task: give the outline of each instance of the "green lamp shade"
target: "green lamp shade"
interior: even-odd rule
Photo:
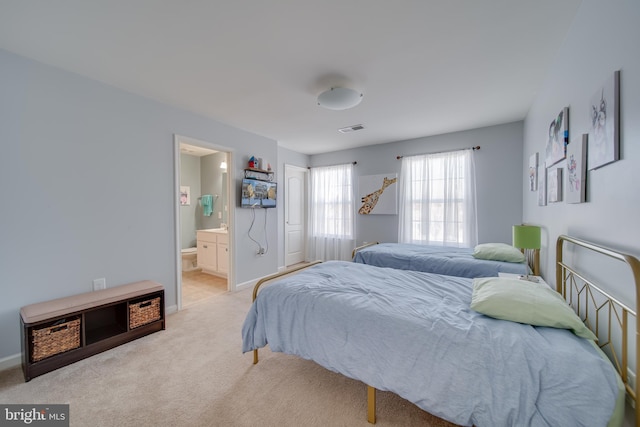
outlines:
[[[513,225],[513,246],[517,248],[532,249],[539,249],[541,245],[541,231],[540,227],[536,226],[526,225]]]

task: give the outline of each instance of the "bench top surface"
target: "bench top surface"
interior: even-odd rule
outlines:
[[[150,293],[165,290],[162,284],[149,280],[141,281],[105,289],[52,300],[33,304],[25,306],[20,309],[20,314],[24,323],[28,324],[59,317],[72,313],[110,303],[145,295]]]

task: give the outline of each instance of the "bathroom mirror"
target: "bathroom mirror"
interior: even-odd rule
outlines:
[[[219,200],[219,204],[222,211],[222,223],[228,224],[228,202],[229,204],[228,195],[228,175],[226,171],[224,171],[221,178],[222,184],[221,192],[221,196]]]

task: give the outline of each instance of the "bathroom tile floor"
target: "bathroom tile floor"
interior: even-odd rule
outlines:
[[[184,308],[210,297],[222,294],[227,292],[227,279],[204,273],[200,270],[193,270],[195,271],[182,272],[182,307]]]
[[[184,308],[208,298],[222,294],[227,292],[227,279],[204,273],[198,269],[192,271],[182,272],[182,307]],[[308,263],[307,261],[287,267],[286,269],[291,269]]]

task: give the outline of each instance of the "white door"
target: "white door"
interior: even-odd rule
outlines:
[[[290,266],[305,261],[306,219],[306,185],[307,169],[289,165],[285,165],[285,240],[284,244],[285,250],[285,267]]]

